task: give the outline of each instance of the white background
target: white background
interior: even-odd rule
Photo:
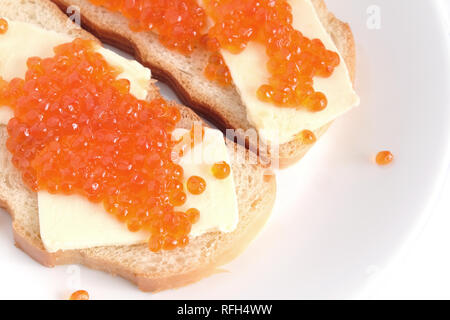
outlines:
[[[360,298],[381,299],[450,299],[450,163],[449,165],[446,181],[435,205],[433,211],[425,227],[417,237],[397,259],[391,263],[390,267],[381,274],[377,274],[376,269],[372,284]],[[450,22],[450,0],[442,0],[446,5]]]

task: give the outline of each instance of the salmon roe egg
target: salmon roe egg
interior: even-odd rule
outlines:
[[[149,1],[137,0],[90,0],[91,3],[102,6],[114,12],[119,12],[129,20],[130,28],[135,31],[146,31],[153,30],[158,34],[160,42],[168,48],[184,54],[189,54],[198,46],[201,39],[202,31],[206,25],[206,16],[204,11],[199,5],[196,0],[153,0]]]
[[[0,34],[5,34],[8,30],[8,24],[7,20],[6,20],[2,18],[0,18]]]
[[[303,130],[300,134],[300,138],[304,144],[311,144],[315,143],[317,139],[316,138],[315,134],[312,131],[308,130]]]
[[[178,190],[176,190],[170,194],[169,198],[170,204],[172,204],[174,206],[182,206],[186,201],[187,196],[185,195],[187,194],[182,191]]]
[[[186,215],[187,215],[192,224],[194,224],[199,221],[200,217],[200,212],[199,210],[195,208],[191,208],[186,211]]]
[[[206,181],[202,178],[198,176],[191,176],[187,181],[187,189],[191,194],[195,195],[199,195],[203,193],[205,191],[206,187]]]
[[[72,293],[69,299],[70,300],[89,300],[89,295],[87,291],[83,290],[79,290],[73,293]]]
[[[393,154],[389,151],[382,151],[378,153],[376,157],[376,163],[381,166],[387,165],[391,163],[393,163],[392,162],[394,158]]]
[[[183,186],[184,178],[183,168],[172,161],[174,142],[171,135],[181,117],[178,109],[162,99],[155,99],[151,101],[139,100],[130,93],[130,83],[116,77],[123,71],[109,65],[102,55],[95,51],[98,45],[92,41],[78,39],[54,48],[55,56],[48,58],[30,58],[27,62],[28,70],[24,79],[15,78],[9,82],[0,79],[0,105],[10,106],[14,111],[14,116],[9,122],[7,128],[8,132],[7,147],[12,155],[12,163],[21,172],[23,180],[28,187],[35,191],[45,190],[52,194],[80,195],[95,203],[102,203],[105,209],[134,232],[141,230],[147,231],[151,234],[148,245],[150,250],[171,249],[185,245],[192,226],[191,218],[185,213],[175,211],[175,207],[183,205],[187,197]]]
[[[178,247],[182,247],[180,248],[186,247],[189,243],[189,237],[185,236],[181,238],[178,242]]]
[[[198,144],[202,144],[205,134],[205,128],[199,123],[195,123],[188,132],[183,135],[175,142],[174,159],[178,159],[184,156],[188,151],[192,149]]]
[[[148,245],[149,249],[153,252],[157,252],[161,250],[162,248],[162,243],[163,239],[161,236],[157,235],[152,235],[149,240]]]
[[[212,169],[211,168],[214,177],[218,179],[225,179],[230,175],[231,171],[230,165],[223,161],[213,164]]]

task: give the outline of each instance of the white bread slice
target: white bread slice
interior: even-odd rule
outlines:
[[[207,53],[203,50],[197,50],[189,57],[170,50],[160,44],[156,35],[150,32],[132,32],[128,26],[128,20],[119,13],[115,13],[94,5],[87,0],[52,0],[66,12],[67,8],[72,5],[79,7],[82,16],[81,21],[82,25],[103,41],[119,48],[132,54],[143,64],[152,69],[155,78],[167,83],[176,91],[181,101],[222,129],[241,129],[245,131],[254,127],[247,121],[246,107],[242,102],[239,94],[235,87],[226,88],[216,85],[205,78],[203,72],[207,62]],[[353,80],[355,71],[355,47],[353,35],[349,25],[341,21],[328,11],[323,0],[312,0],[316,10],[322,23],[330,34],[338,49],[343,57]],[[281,168],[289,166],[301,159],[311,147],[299,140],[279,145],[279,152],[278,161]],[[328,129],[328,124],[314,132],[318,138]],[[258,146],[250,145],[251,150],[258,150]],[[260,146],[267,153],[266,147],[260,142]]]
[[[276,189],[275,176],[266,175],[267,171],[262,166],[250,163],[256,163],[255,155],[230,142],[229,147],[231,151],[239,151],[237,155],[238,159],[232,165],[236,187],[240,219],[237,229],[231,233],[212,232],[193,239],[187,247],[153,254],[145,245],[102,247],[79,250],[62,251],[52,254],[45,251],[40,235],[38,216],[37,196],[23,184],[20,173],[11,163],[11,156],[5,145],[7,134],[5,126],[0,126],[0,204],[12,215],[15,244],[40,263],[49,267],[62,264],[81,264],[121,276],[134,282],[144,291],[157,291],[182,286],[196,281],[217,271],[217,267],[236,257],[248,244],[262,227],[270,214],[275,198]],[[37,24],[44,28],[67,33],[82,37],[92,37],[87,33],[74,27],[55,5],[45,0],[0,0],[0,17]],[[180,106],[183,120],[178,125],[189,128],[193,121],[199,121],[198,116],[185,107]],[[154,85],[149,92],[149,99],[160,94]]]

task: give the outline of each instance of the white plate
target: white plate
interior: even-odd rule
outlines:
[[[142,293],[133,285],[124,280],[82,267],[72,266],[60,266],[53,269],[43,268],[13,246],[10,218],[5,214],[0,215],[0,282],[2,286],[0,298],[66,298],[70,291],[79,287],[87,289],[94,299],[123,298],[165,299],[266,298],[270,299],[293,298],[354,298],[367,284],[372,274],[385,266],[421,225],[439,187],[449,161],[450,137],[450,53],[442,9],[438,1],[408,0],[378,0],[375,8],[373,0],[328,0],[329,7],[337,16],[350,23],[355,35],[358,53],[357,88],[362,100],[361,107],[338,120],[302,162],[278,175],[278,199],[271,219],[261,234],[243,255],[225,267],[229,272],[218,274],[187,287],[155,294]],[[381,149],[391,149],[395,155],[395,164],[382,169],[373,163],[374,154]],[[380,9],[381,29],[368,29],[369,12]]]

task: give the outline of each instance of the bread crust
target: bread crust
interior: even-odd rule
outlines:
[[[85,0],[53,0],[65,13],[68,6],[73,4],[80,6],[83,26],[101,40],[132,55],[144,65],[152,69],[155,78],[168,84],[175,92],[182,102],[213,123],[220,129],[225,132],[226,129],[245,129],[250,126],[247,120],[240,124],[232,120],[215,101],[206,97],[195,88],[189,85],[183,84],[178,70],[167,63],[144,53],[142,49],[145,45],[133,37],[133,32],[129,29],[127,24],[121,24],[120,30],[109,26],[99,18],[92,8],[96,7]],[[333,40],[341,53],[349,70],[352,80],[354,80],[356,55],[354,38],[350,26],[338,19],[327,8],[324,0],[312,0],[321,21],[327,30],[332,36]],[[313,146],[303,143],[300,139],[280,145],[276,161],[280,168],[286,168],[299,161],[309,150]],[[317,138],[321,137],[332,123],[328,123],[314,132]],[[247,139],[245,145],[253,151],[259,152],[259,148],[266,148],[260,141],[257,146],[251,145]],[[113,16],[117,19],[123,18],[118,13],[102,12]],[[238,95],[237,91],[234,87],[232,90]],[[241,112],[246,113],[245,108]]]

